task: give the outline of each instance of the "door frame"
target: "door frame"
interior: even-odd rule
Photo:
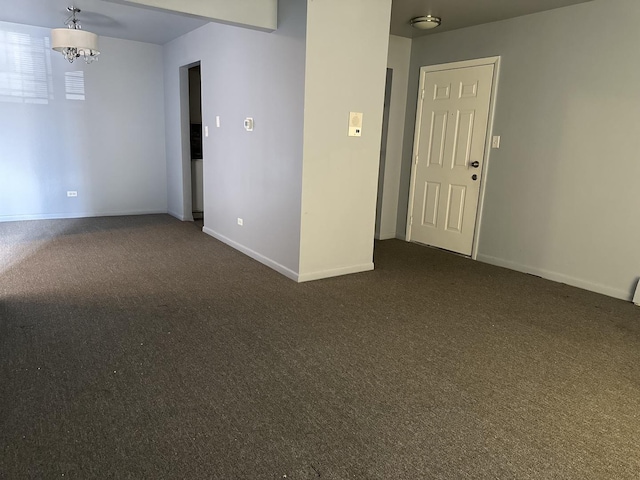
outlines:
[[[487,174],[491,150],[495,112],[495,105],[497,96],[501,56],[495,56],[469,60],[420,67],[420,77],[417,95],[417,102],[413,145],[411,161],[411,173],[405,237],[407,242],[411,242],[411,220],[414,204],[416,165],[416,159],[419,135],[422,122],[418,120],[420,110],[422,83],[423,74],[441,71],[488,65],[494,65],[492,84],[484,152],[484,158],[482,164],[482,172],[473,240],[471,258],[476,261],[480,230],[484,209],[484,201],[486,190],[486,183],[485,178]]]
[[[183,221],[194,221],[192,211],[192,191],[191,168],[190,133],[190,105],[189,82],[189,69],[202,64],[201,60],[197,60],[188,64],[180,66],[178,70],[179,79],[180,113],[180,135],[182,163],[182,213],[179,218]],[[204,147],[203,149],[203,163],[204,161]]]
[[[393,90],[393,81],[394,69],[388,66],[386,70],[385,93],[382,129],[378,178],[375,227],[374,238],[380,240],[383,235],[382,228],[384,189],[384,185],[386,165],[386,154],[388,141],[389,125],[391,110],[391,102]]]

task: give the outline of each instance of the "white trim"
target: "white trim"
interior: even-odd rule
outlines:
[[[188,221],[188,219],[184,217],[184,215],[172,211],[168,211],[167,213],[172,216],[176,218],[181,221]]]
[[[180,166],[182,189],[182,213],[180,217],[183,221],[187,220],[192,213],[192,181],[190,145],[190,103],[189,80],[189,69],[198,64],[198,62],[192,62],[192,63],[179,67],[179,92],[180,104],[179,108],[180,124],[180,138],[181,160]]]
[[[378,240],[385,240],[392,239],[396,238],[396,231],[394,230],[390,230],[385,232],[380,232],[380,234]]]
[[[415,186],[415,158],[418,147],[418,142],[422,119],[418,120],[418,116],[422,109],[420,105],[424,102],[421,93],[424,88],[425,75],[428,73],[488,65],[494,65],[491,95],[487,123],[484,154],[480,187],[472,247],[471,258],[476,260],[478,255],[478,249],[486,189],[486,179],[490,157],[493,132],[500,66],[500,56],[482,58],[420,67],[420,76],[414,135],[414,142],[411,159],[411,170],[409,198],[406,223],[405,238],[407,242],[411,242],[411,219],[413,215]]]
[[[364,272],[374,270],[374,263],[370,261],[370,263],[345,267],[302,274],[298,274],[298,282],[305,282],[350,274],[351,274]]]
[[[209,228],[203,227],[202,231],[250,257],[259,262],[269,267],[287,277],[295,281],[299,281],[299,275],[294,271],[243,245],[236,242],[221,234],[220,234]]]
[[[482,220],[484,212],[484,203],[487,183],[486,179],[488,172],[492,149],[492,144],[493,130],[495,118],[495,111],[498,89],[501,56],[486,58],[493,60],[494,66],[491,97],[489,105],[489,109],[487,129],[487,136],[485,142],[485,150],[484,159],[482,167],[482,172],[476,219],[476,223],[473,240],[471,258],[477,260]]]
[[[499,56],[495,56],[491,57],[487,57],[462,61],[448,63],[442,64],[430,65],[421,67],[421,73],[426,72],[430,73],[433,72],[442,71],[465,68],[487,65],[492,64],[497,64],[501,57]]]
[[[166,209],[160,210],[151,210],[129,211],[103,212],[94,212],[90,213],[86,212],[72,213],[37,214],[0,216],[0,222],[24,221],[37,220],[66,219],[92,218],[97,217],[124,216],[149,215],[162,214],[166,214],[168,213]]]
[[[374,266],[373,262],[361,265],[357,265],[302,274],[300,274],[253,250],[207,227],[203,227],[202,231],[207,234],[226,244],[257,261],[269,267],[287,277],[299,283],[350,274],[364,272],[373,270]]]
[[[410,186],[408,204],[406,223],[405,236],[406,241],[410,243],[411,237],[411,221],[414,205],[415,181],[416,172],[415,165],[416,153],[418,149],[419,135],[422,123],[422,115],[420,114],[424,100],[421,92],[423,92],[425,76],[423,72],[423,67],[421,67],[417,96],[417,103],[415,119],[414,136],[410,168],[411,166]]]
[[[541,277],[545,279],[561,283],[627,301],[631,300],[630,292],[604,285],[587,281],[556,272],[534,267],[503,259],[482,254],[477,254],[478,261]]]

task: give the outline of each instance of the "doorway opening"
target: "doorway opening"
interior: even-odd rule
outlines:
[[[393,69],[387,67],[383,114],[382,135],[381,140],[379,169],[378,182],[378,190],[376,211],[375,232],[375,239],[381,239],[381,229],[383,209],[383,203],[386,157],[390,108],[393,74]]]
[[[192,213],[193,218],[196,223],[203,224],[204,220],[204,186],[203,163],[202,120],[201,85],[201,68],[199,63],[188,68],[189,102],[189,134],[190,156],[190,166]]]

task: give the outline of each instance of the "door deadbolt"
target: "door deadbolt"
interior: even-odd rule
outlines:
[[[470,166],[474,168],[479,168],[480,165],[478,161],[474,161],[470,163]]]

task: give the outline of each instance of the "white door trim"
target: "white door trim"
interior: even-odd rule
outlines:
[[[482,219],[484,210],[484,199],[486,191],[486,176],[490,159],[493,130],[500,66],[500,56],[496,56],[477,59],[420,67],[420,82],[417,95],[416,122],[414,133],[414,141],[411,160],[411,175],[409,197],[409,203],[407,212],[406,241],[411,241],[411,218],[413,211],[413,205],[415,186],[415,160],[417,152],[417,143],[422,122],[417,117],[420,110],[422,84],[423,74],[433,72],[487,65],[494,65],[494,70],[486,136],[480,188],[471,258],[476,260]]]

